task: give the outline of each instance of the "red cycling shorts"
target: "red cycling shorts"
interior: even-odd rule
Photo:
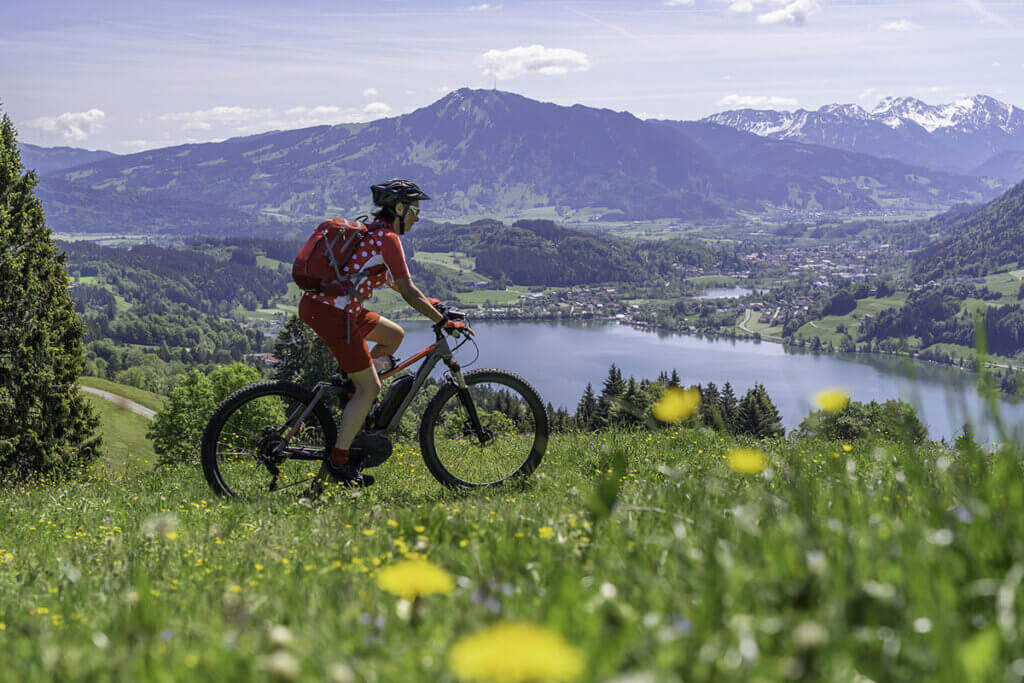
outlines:
[[[360,309],[360,313],[353,315],[307,294],[302,297],[298,311],[299,318],[324,340],[336,359],[340,369],[347,373],[362,371],[370,367],[372,362],[366,338],[376,325],[380,317],[377,313]]]

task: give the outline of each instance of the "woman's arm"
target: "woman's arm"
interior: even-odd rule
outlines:
[[[406,303],[433,322],[440,322],[444,318],[434,307],[417,287],[413,283],[410,277],[395,279],[392,288],[402,296]]]

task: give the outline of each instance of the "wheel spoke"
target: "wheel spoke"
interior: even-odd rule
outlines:
[[[309,483],[315,474],[311,474],[309,461],[320,460],[327,444],[334,442],[336,433],[335,425],[326,407],[318,406],[299,427],[285,449],[282,438],[288,416],[293,420],[303,413],[312,395],[307,390],[288,382],[265,382],[253,385],[231,397],[217,409],[204,436],[203,458],[204,472],[214,489],[229,496],[256,498]]]
[[[445,484],[458,486],[480,486],[498,483],[516,474],[527,473],[535,467],[543,453],[547,437],[547,417],[539,398],[520,378],[498,371],[477,371],[466,375],[470,405],[452,388],[446,394],[438,393],[438,404],[427,410],[431,425],[424,430],[424,455]],[[482,441],[474,426],[472,410],[476,412],[484,437]]]

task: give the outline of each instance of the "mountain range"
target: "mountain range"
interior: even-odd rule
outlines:
[[[741,109],[717,113],[702,120],[773,139],[821,145],[893,159],[942,171],[975,175],[991,174],[1010,183],[1018,182],[1024,175],[1018,174],[1019,166],[998,161],[999,156],[1012,151],[1024,154],[1024,110],[984,95],[977,95],[950,103],[932,106],[912,97],[886,97],[870,112],[855,104],[830,104],[815,110],[780,111]]]
[[[42,173],[40,192],[52,227],[59,231],[159,231],[187,233],[279,232],[285,224],[304,226],[327,215],[355,215],[367,210],[368,185],[395,176],[415,178],[434,198],[426,214],[441,220],[480,217],[546,216],[574,220],[668,218],[703,220],[774,209],[810,209],[864,213],[911,209],[937,209],[957,203],[985,201],[996,195],[1000,184],[830,146],[770,138],[709,121],[691,122],[641,120],[628,113],[580,106],[565,107],[502,91],[461,89],[409,114],[370,122],[271,132],[213,143],[184,145],[124,155],[88,159],[86,163]]]

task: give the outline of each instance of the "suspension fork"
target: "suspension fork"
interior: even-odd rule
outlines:
[[[485,444],[493,438],[489,431],[484,429],[459,365],[454,359],[444,359],[450,371],[450,375],[456,388],[456,393],[462,405],[469,417],[470,424],[481,445]]]

